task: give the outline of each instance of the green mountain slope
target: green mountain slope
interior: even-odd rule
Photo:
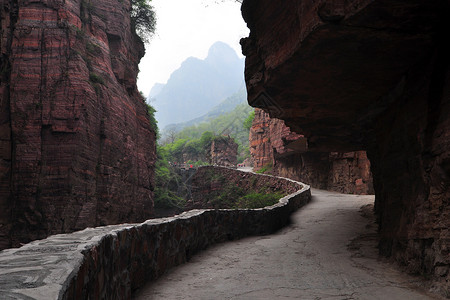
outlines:
[[[181,67],[173,73],[165,85],[156,84],[150,94],[150,102],[158,112],[155,115],[161,129],[168,125],[188,121],[199,117],[207,113],[217,105],[224,99],[239,90],[243,83],[244,60],[238,57],[234,50],[226,44],[221,42],[216,42],[209,50],[208,56],[204,61],[197,58],[191,57],[182,63]]]
[[[244,85],[242,85],[238,92],[227,98],[221,102],[204,115],[200,117],[185,122],[174,124],[167,125],[161,132],[163,138],[167,136],[167,134],[173,132],[178,133],[183,129],[187,127],[193,126],[220,116],[233,110],[240,104],[246,103],[247,96],[246,89]]]

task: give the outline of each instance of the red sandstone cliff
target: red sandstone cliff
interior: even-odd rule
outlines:
[[[69,232],[87,227],[116,223],[142,221],[151,215],[153,208],[152,191],[155,154],[155,133],[149,123],[146,107],[136,87],[139,60],[144,55],[144,45],[132,29],[130,19],[130,1],[75,0],[9,1],[1,2],[1,41],[2,63],[0,117],[0,248],[62,232]]]
[[[450,2],[441,0],[417,1],[373,0],[369,1],[293,0],[278,2],[267,0],[243,0],[242,12],[250,30],[250,36],[242,41],[243,52],[246,56],[245,74],[250,105],[262,108],[272,116],[283,119],[291,130],[306,136],[311,150],[324,152],[366,150],[370,160],[376,198],[375,206],[380,228],[380,253],[394,258],[413,272],[426,274],[440,284],[435,287],[448,296],[450,292],[450,87],[449,63]]]
[[[211,144],[211,148],[210,152],[211,158],[210,160],[213,165],[229,167],[236,167],[237,163],[237,159],[238,145],[233,138],[224,136],[221,136],[214,138]]]
[[[308,152],[305,138],[301,135],[291,131],[282,120],[271,117],[261,109],[255,109],[255,116],[250,133],[250,149],[252,161],[256,171],[267,165],[271,165],[273,174],[301,181],[318,188],[352,194],[373,194],[373,185],[370,170],[370,163],[364,151],[343,153],[333,152]]]

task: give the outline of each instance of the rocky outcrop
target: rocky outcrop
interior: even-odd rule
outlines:
[[[210,160],[213,165],[228,167],[236,167],[237,163],[237,158],[238,144],[234,140],[234,139],[228,136],[219,136],[214,138],[211,144],[211,148],[210,153],[211,158]]]
[[[343,153],[335,152],[308,152],[307,142],[304,136],[291,131],[285,124],[283,120],[269,117],[268,113],[260,109],[255,109],[255,116],[249,136],[251,156],[255,170],[259,170],[265,167],[269,166],[271,173],[307,183],[314,187],[329,190],[352,194],[373,194],[373,184],[370,169],[370,163],[364,151]]]
[[[379,220],[381,241],[379,249],[382,254],[393,257],[411,271],[426,274],[439,283],[436,288],[448,294],[450,277],[450,205],[450,90],[448,37],[450,33],[448,1],[435,0],[429,1],[336,1],[320,0],[284,1],[282,5],[268,0],[244,0],[242,8],[243,15],[250,29],[250,36],[242,41],[243,51],[246,56],[246,78],[249,103],[270,113],[271,117],[283,119],[292,130],[307,137],[309,148],[314,151],[331,152],[344,152],[366,150],[371,163],[376,197],[375,207]]]
[[[132,28],[130,17],[130,1],[48,0],[42,1],[1,1],[2,22],[1,27],[2,75],[0,113],[0,248],[42,238],[50,234],[73,231],[92,226],[145,220],[152,212],[153,166],[155,159],[155,133],[148,120],[147,109],[136,87],[138,64],[144,53],[143,44]]]

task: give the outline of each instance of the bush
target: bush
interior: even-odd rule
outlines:
[[[265,165],[259,170],[255,172],[261,174],[265,173],[269,173],[271,172],[273,168],[273,164],[271,163],[269,163]]]
[[[181,183],[182,184],[180,176],[175,172],[169,164],[167,160],[167,152],[161,147],[157,147],[157,160],[155,166],[155,180],[156,182],[154,194],[154,204],[155,208],[175,208],[182,209],[187,201],[181,197],[175,192]]]
[[[262,193],[253,192],[241,197],[237,200],[234,208],[247,208],[251,209],[260,208],[273,205],[277,203],[284,195],[283,194],[279,192],[266,194]]]
[[[131,0],[131,18],[132,24],[136,32],[139,36],[144,42],[148,42],[150,38],[155,31],[156,27],[156,15],[152,6],[148,3],[152,0]]]
[[[147,108],[148,116],[152,128],[155,132],[158,140],[159,136],[159,130],[157,125],[157,121],[155,117],[155,115],[156,109],[152,106],[146,102],[144,96],[141,94],[143,102],[144,102]]]
[[[89,78],[91,82],[100,84],[104,85],[104,81],[102,77],[101,78],[98,74],[92,73],[90,73]]]

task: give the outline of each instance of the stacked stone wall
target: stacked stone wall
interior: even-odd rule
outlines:
[[[275,205],[259,209],[229,210],[193,210],[171,218],[153,219],[140,224],[114,225],[87,229],[70,234],[55,235],[43,240],[38,240],[17,249],[10,249],[0,252],[0,292],[1,298],[26,299],[131,299],[132,292],[150,280],[156,279],[170,268],[185,262],[194,254],[210,245],[251,235],[269,234],[287,224],[291,213],[308,202],[311,198],[310,187],[288,179],[280,178],[274,181],[273,176],[245,173],[251,176],[277,184],[287,182],[286,186],[296,185],[298,190],[283,198]],[[236,172],[236,176],[242,172],[235,170],[216,168],[220,172]]]

